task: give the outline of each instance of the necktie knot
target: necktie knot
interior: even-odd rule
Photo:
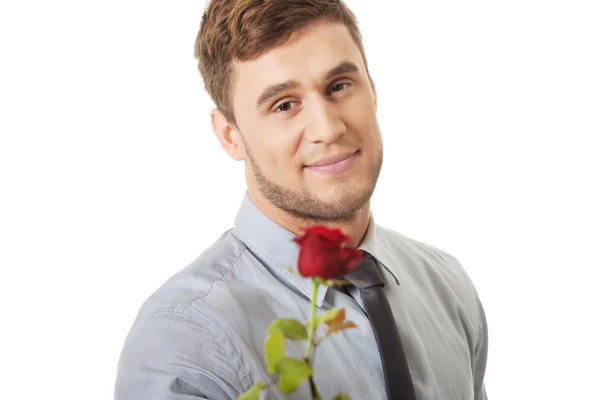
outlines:
[[[344,279],[352,282],[358,289],[363,289],[375,286],[385,286],[385,281],[377,265],[375,258],[370,254],[363,251],[364,256],[357,266],[344,276]]]

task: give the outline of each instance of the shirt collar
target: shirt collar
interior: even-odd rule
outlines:
[[[387,248],[384,233],[381,227],[376,224],[372,212],[371,212],[367,231],[361,243],[357,248],[369,253],[375,258],[379,265],[383,266],[392,277],[397,285],[399,285],[399,281],[392,271],[392,261],[393,259],[390,254],[389,248]]]
[[[299,253],[299,247],[293,240],[296,235],[269,218],[261,211],[257,207],[246,190],[241,206],[235,219],[235,234],[263,263],[269,270],[283,282],[291,285],[310,300],[312,289],[312,282],[310,278],[303,278],[297,274],[297,261]],[[371,212],[367,232],[359,248],[372,254],[377,260],[385,265],[390,265],[388,257],[380,241],[377,237],[377,227]],[[328,287],[324,285],[320,285],[317,292],[316,303],[318,307],[322,306]]]

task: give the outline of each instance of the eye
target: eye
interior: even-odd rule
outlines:
[[[351,85],[349,82],[340,82],[330,86],[329,93],[332,93],[344,91],[347,87]]]
[[[291,108],[291,103],[289,102],[284,102],[278,106],[276,110],[282,112],[289,111]]]
[[[280,104],[276,107],[275,112],[283,113],[291,111],[292,108],[294,103],[297,103],[293,101],[288,101]]]

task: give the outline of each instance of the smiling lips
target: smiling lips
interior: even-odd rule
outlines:
[[[315,163],[306,166],[304,167],[312,171],[329,174],[334,174],[343,172],[347,170],[352,166],[353,162],[356,158],[358,151],[343,153],[333,156],[322,159]]]

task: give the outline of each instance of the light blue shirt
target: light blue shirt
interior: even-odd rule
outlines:
[[[214,400],[235,399],[259,381],[271,382],[264,359],[264,344],[268,325],[278,318],[293,318],[303,321],[309,320],[311,281],[290,273],[288,267],[296,267],[299,247],[292,240],[295,236],[259,211],[246,192],[233,228],[225,232],[190,265],[172,277],[144,303],[126,339],[118,365],[115,393],[116,400],[133,399],[209,399]],[[360,247],[376,258],[387,282],[384,289],[393,311],[398,329],[403,341],[418,400],[486,400],[484,381],[488,343],[485,315],[474,286],[457,259],[445,252],[375,224],[372,213],[368,230]],[[375,338],[356,291],[347,293],[320,285],[317,302],[317,313],[344,306],[347,319],[357,324],[359,329],[349,329],[326,339],[316,350],[314,368],[315,381],[324,400],[344,391],[354,400],[385,400],[386,394],[381,362]],[[303,383],[296,392],[286,396],[275,390],[268,390],[267,399],[310,399],[308,383]],[[305,341],[286,341],[287,356],[302,358],[305,350]]]

